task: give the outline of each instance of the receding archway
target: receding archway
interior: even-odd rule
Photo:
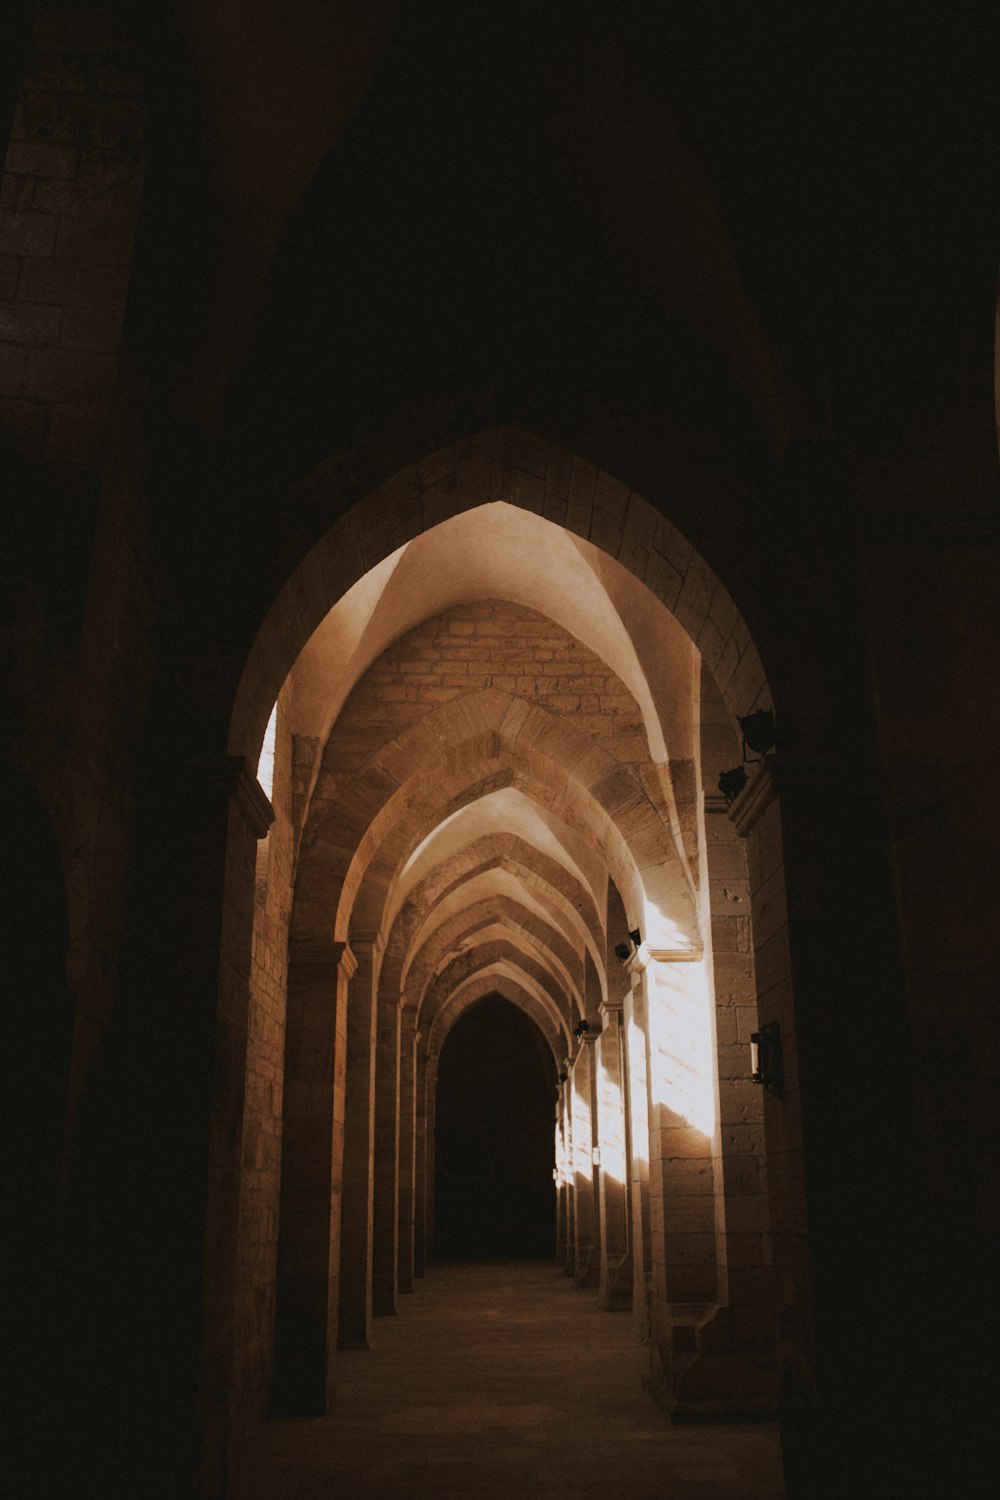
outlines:
[[[551,1050],[528,1015],[495,992],[476,1001],[455,1022],[442,1044],[437,1072],[434,1254],[440,1260],[487,1260],[551,1256],[554,1249],[554,1213],[552,1113],[556,1071]]]
[[[765,675],[750,632],[724,585],[663,513],[624,484],[587,461],[529,433],[506,427],[491,430],[422,458],[359,501],[327,531],[287,579],[261,623],[241,677],[230,722],[229,750],[256,765],[270,712],[294,662],[337,603],[362,579],[366,580],[356,608],[333,627],[336,653],[349,667],[348,686],[387,642],[405,630],[424,610],[377,610],[387,580],[379,565],[441,523],[482,506],[501,503],[550,522],[554,529],[590,545],[589,566],[615,578],[608,597],[617,595],[617,578],[632,574],[670,612],[704,657],[732,715],[769,704]],[[315,715],[313,735],[320,735],[330,701],[305,692]],[[441,607],[453,594],[437,592],[428,607]],[[321,468],[310,482],[319,491],[328,483]]]
[[[396,1286],[409,1291],[434,1219],[430,1029],[464,985],[513,983],[567,1036],[563,1150],[569,1153],[577,1242],[586,1219],[587,1253],[574,1252],[581,1285],[607,1286],[608,1307],[627,1293],[627,1233],[619,1236],[617,1269],[599,1265],[602,1214],[628,1212],[632,1188],[600,1161],[599,1137],[621,1140],[641,1122],[637,1107],[626,1127],[623,1067],[630,1047],[647,1091],[647,1142],[635,1143],[674,1218],[639,1289],[651,1308],[657,1379],[674,1394],[701,1354],[700,1331],[688,1332],[692,1357],[680,1362],[669,1352],[684,1308],[703,1307],[700,1326],[717,1322],[712,1369],[735,1368],[727,1322],[717,1317],[728,1287],[726,1222],[748,1208],[703,1191],[703,1181],[740,1181],[739,1157],[763,1149],[760,1095],[716,1083],[710,893],[705,878],[698,683],[703,665],[713,674],[729,717],[767,703],[766,682],[747,630],[723,586],[656,509],[592,467],[524,434],[500,430],[412,468],[337,522],[273,607],[246,669],[233,716],[231,749],[252,751],[271,688],[282,674],[277,729],[291,747],[286,779],[295,878],[284,1093],[282,1236],[292,1223],[284,1183],[294,1192],[300,1166],[288,1142],[332,1139],[334,1154],[309,1189],[316,1200],[296,1234],[308,1251],[316,1411],[328,1400],[334,1280],[349,1261],[322,1189],[332,1179],[338,1214],[337,1131],[344,1131],[344,1233],[353,1237],[354,1290],[340,1286],[341,1310],[362,1308],[357,1339],[364,1343],[371,1312],[392,1312]],[[618,959],[608,941],[608,877],[624,900],[635,1006],[628,1012],[607,974]],[[502,640],[531,641],[552,664],[532,677],[509,664]],[[322,1086],[322,1119],[301,1115],[331,1054],[346,1071]],[[381,1299],[372,1296],[372,1236],[383,1238]],[[494,638],[485,669],[470,666],[480,632]],[[760,1235],[754,1263],[767,1278],[766,1248]],[[759,1219],[763,1181],[753,1190]]]

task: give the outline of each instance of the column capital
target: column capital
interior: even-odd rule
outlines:
[[[634,977],[643,973],[651,962],[660,963],[672,963],[701,962],[704,957],[704,948],[700,945],[673,948],[654,946],[644,940],[631,956],[624,966],[628,974]]]
[[[598,1008],[598,1014],[606,1024],[609,1020],[614,1024],[620,1024],[624,1011],[624,1000],[609,1000],[601,1002]]]
[[[381,957],[384,947],[384,940],[381,932],[362,932],[352,933],[350,940],[351,948],[358,957],[370,957],[374,959]]]
[[[718,815],[722,814],[729,815],[731,806],[721,792],[705,791],[704,796],[704,810],[707,815]]]
[[[756,772],[728,810],[729,816],[740,837],[747,838],[777,795],[777,784],[766,759],[757,766]]]
[[[188,771],[194,795],[216,792],[221,796],[230,798],[257,839],[265,837],[275,817],[274,808],[254,775],[248,768],[245,756],[219,756],[188,762]]]
[[[288,954],[289,964],[298,967],[323,967],[336,968],[345,980],[349,980],[357,968],[357,961],[348,943],[326,938],[293,938],[289,943]]]
[[[658,963],[691,963],[703,961],[704,955],[704,949],[700,945],[682,948],[648,948],[648,954],[649,960]]]
[[[352,979],[358,967],[358,959],[349,943],[343,942],[332,945],[338,950],[338,970],[346,982]]]
[[[729,809],[729,816],[741,837],[747,837],[776,798],[806,798],[813,801],[840,797],[840,788],[849,772],[846,766],[832,758],[788,758],[776,754],[768,756],[755,767],[755,773]]]

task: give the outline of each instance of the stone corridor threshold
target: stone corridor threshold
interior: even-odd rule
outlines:
[[[270,1422],[236,1460],[232,1475],[232,1500],[483,1500],[549,1500],[780,1500],[783,1490],[777,1429],[772,1424],[673,1426],[640,1388],[643,1358],[629,1315],[603,1313],[550,1263],[431,1267],[413,1295],[401,1298],[399,1316],[376,1319],[373,1350],[339,1353],[337,1410],[327,1419]]]

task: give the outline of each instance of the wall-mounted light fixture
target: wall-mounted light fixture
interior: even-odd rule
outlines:
[[[560,1071],[557,1076],[558,1082],[561,1084],[566,1082],[568,1078],[568,1073],[565,1071]]]
[[[619,943],[614,946],[615,956],[621,965],[627,965],[638,950],[642,942],[641,929],[629,930],[629,943]]]
[[[725,771],[719,776],[718,787],[725,799],[727,806],[732,804],[746,786],[748,778],[745,766],[748,762],[748,751],[753,751],[759,760],[774,747],[776,740],[776,730],[772,711],[762,709],[738,719],[743,738],[742,745],[743,764]]]
[[[774,747],[776,740],[776,729],[772,710],[761,709],[749,715],[739,718],[738,722],[743,736],[743,757],[746,762],[748,749],[758,756],[763,756]]]
[[[762,1086],[775,1097],[782,1097],[784,1084],[782,1047],[780,1023],[775,1021],[762,1026],[750,1036],[752,1081]]]
[[[731,805],[746,785],[748,779],[747,774],[742,765],[721,773],[718,782],[718,788],[723,795],[727,805]]]
[[[582,1019],[573,1029],[573,1034],[578,1040],[589,1034],[591,1030],[589,1023],[586,1019]]]

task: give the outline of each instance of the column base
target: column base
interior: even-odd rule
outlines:
[[[692,1423],[737,1423],[772,1422],[778,1419],[777,1401],[767,1402],[742,1401],[732,1399],[725,1402],[690,1402],[678,1401],[669,1410],[670,1421],[677,1424]]]
[[[606,1311],[630,1310],[632,1306],[634,1272],[631,1254],[607,1261],[602,1269],[599,1291],[599,1306]]]
[[[593,1290],[598,1288],[600,1284],[600,1269],[598,1257],[593,1249],[585,1249],[580,1252],[572,1272],[574,1279],[574,1284],[577,1290]]]
[[[338,1338],[337,1350],[348,1351],[369,1350],[375,1348],[376,1344],[369,1334],[353,1336],[348,1335]]]
[[[295,1348],[287,1347],[282,1351],[284,1358],[276,1366],[270,1409],[271,1416],[277,1418],[316,1418],[328,1415],[335,1400],[335,1384],[331,1371],[327,1368],[326,1350],[318,1350],[304,1341]]]
[[[778,1420],[777,1371],[771,1331],[752,1308],[734,1316],[733,1309],[709,1304],[672,1304],[669,1313],[668,1348],[651,1347],[651,1369],[642,1384],[674,1423],[753,1422]]]

